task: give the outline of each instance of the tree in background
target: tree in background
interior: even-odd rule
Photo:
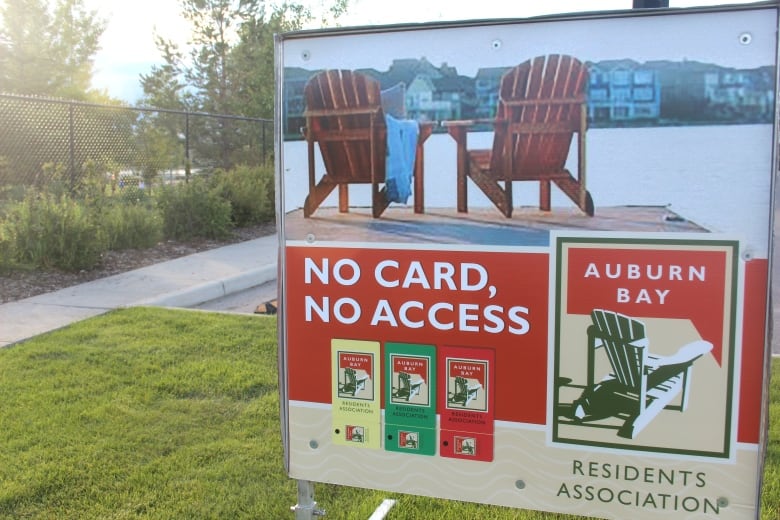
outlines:
[[[84,5],[82,0],[59,0],[55,6],[52,28],[53,58],[59,65],[54,71],[54,80],[57,90],[57,94],[66,98],[75,98],[89,92],[93,73],[94,56],[100,48],[100,39],[106,27],[106,21],[97,18],[96,12],[87,10]]]
[[[263,7],[255,0],[186,0],[182,2],[183,15],[190,23],[192,27],[189,66],[184,69],[184,76],[200,111],[225,114],[236,113],[231,106],[232,92],[235,87],[235,72],[229,58],[232,46],[241,27],[263,15]]]
[[[114,109],[48,99],[44,100],[3,97],[0,101],[0,118],[5,124],[7,132],[0,132],[0,156],[7,166],[3,184],[42,185],[58,181],[71,190],[78,190],[80,181],[99,165],[131,163],[134,159],[133,136],[135,114],[119,108]],[[93,61],[106,25],[96,14],[85,7],[84,0],[6,0],[0,4],[0,92],[101,103],[116,105],[117,101],[90,87],[93,73]]]
[[[45,0],[6,0],[0,7],[2,22],[0,26],[0,91],[15,93],[84,99],[89,99],[94,57],[99,48],[99,40],[105,28],[105,21],[98,18],[96,12],[87,10],[82,0],[57,0],[50,11]]]
[[[155,42],[164,59],[163,65],[154,65],[149,74],[140,76],[144,94],[143,102],[148,106],[176,111],[184,111],[191,110],[189,98],[185,96],[181,53],[175,45],[161,37],[157,36]],[[188,177],[192,167],[184,153],[185,144],[183,135],[188,131],[187,116],[180,113],[171,113],[163,111],[151,111],[140,118],[136,133],[143,150],[179,150],[178,162],[174,161],[174,167],[183,164]],[[150,167],[158,163],[156,157],[152,162],[143,165],[143,172],[150,173]],[[156,138],[163,142],[155,144],[151,142]]]
[[[156,42],[164,61],[163,65],[154,66],[149,74],[141,75],[145,103],[156,107],[204,112],[269,118],[273,118],[275,81],[274,66],[274,33],[300,29],[315,20],[311,10],[300,3],[269,4],[261,0],[181,0],[182,15],[190,24],[192,31],[188,50],[184,51],[168,40],[158,37]],[[196,156],[215,158],[218,162],[206,165],[229,168],[241,160],[233,151],[243,149],[233,140],[246,138],[247,130],[231,119],[190,118],[192,134],[200,137],[192,145]],[[346,12],[349,0],[334,0],[332,6],[320,12],[319,23],[330,24]]]
[[[156,43],[165,64],[152,67],[150,74],[141,75],[145,103],[164,108],[186,108],[196,111],[271,118],[273,114],[274,70],[274,33],[299,29],[314,22],[324,26],[334,24],[346,11],[350,0],[333,0],[329,8],[323,4],[316,20],[312,11],[301,3],[289,2],[274,4],[260,0],[181,0],[182,16],[190,23],[192,30],[188,52],[183,51],[171,41],[158,36]]]
[[[49,44],[43,36],[49,31],[50,17],[44,2],[40,0],[7,0],[6,5],[0,8],[3,23],[0,29],[0,91],[17,93],[44,94],[49,93],[50,51]]]
[[[256,18],[244,23],[239,31],[238,40],[231,53],[230,58],[232,68],[235,72],[234,82],[236,86],[234,93],[233,105],[243,113],[252,114],[258,117],[273,118],[274,110],[275,71],[274,58],[274,34],[302,28],[306,22],[311,20],[311,14],[300,5],[290,5],[284,10],[273,10],[268,17]]]
[[[140,74],[140,80],[144,94],[143,99],[144,103],[150,106],[175,110],[184,110],[189,108],[184,97],[183,66],[183,57],[181,52],[174,43],[157,35],[155,39],[155,43],[162,56],[163,65],[153,65],[149,74]]]

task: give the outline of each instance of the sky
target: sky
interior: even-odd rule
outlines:
[[[95,57],[93,87],[107,91],[109,95],[134,105],[141,95],[139,75],[150,71],[152,65],[162,62],[154,43],[154,36],[158,35],[182,44],[187,42],[188,26],[180,16],[179,0],[86,0],[85,4],[108,22],[101,41],[101,49]],[[477,2],[454,2],[450,0],[351,0],[348,14],[339,20],[341,25],[345,26],[499,18],[522,18],[543,15],[589,11],[631,9],[632,0],[547,0],[543,2],[508,2],[504,0],[481,0]],[[670,7],[688,7],[706,5],[749,3],[745,0],[720,1],[716,0],[670,0]],[[331,2],[327,0],[306,0],[316,13]]]

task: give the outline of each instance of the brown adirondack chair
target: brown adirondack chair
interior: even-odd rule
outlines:
[[[309,218],[337,186],[339,190],[339,212],[349,212],[348,185],[353,184],[371,184],[372,216],[378,218],[389,205],[385,189],[386,126],[382,107],[379,82],[366,75],[347,70],[325,70],[312,77],[306,85],[304,93],[307,107],[304,112],[306,127],[304,131],[308,146],[308,162],[309,192],[304,204],[304,216]],[[422,143],[430,135],[431,129],[429,125],[420,127],[414,175],[414,212],[423,213],[423,200]],[[314,160],[315,142],[319,144],[319,148],[326,172],[318,182],[315,178]]]
[[[644,323],[634,318],[608,310],[594,309],[591,314],[592,324],[588,329],[588,365],[587,384],[581,396],[573,404],[573,415],[576,420],[585,421],[611,416],[622,418],[623,424],[618,431],[620,437],[633,438],[655,418],[664,408],[684,412],[688,406],[693,362],[713,349],[712,343],[700,339],[682,346],[672,356],[659,356],[648,353],[649,344]],[[612,371],[596,383],[595,355],[598,349],[603,349]],[[679,395],[678,404],[671,404]]]
[[[497,112],[495,120],[453,121],[443,123],[457,143],[457,197],[458,211],[467,213],[467,178],[471,179],[507,218],[511,217],[513,208],[512,181],[538,181],[540,185],[540,209],[547,211],[551,210],[551,183],[555,184],[586,214],[592,216],[594,212],[593,200],[586,189],[585,139],[587,127],[586,91],[588,83],[588,73],[585,65],[571,56],[552,55],[537,57],[521,64],[507,72],[501,79]],[[492,122],[494,129],[494,140],[492,150],[468,150],[466,141],[469,127]],[[574,132],[578,135],[577,145],[578,155],[577,176],[572,175],[565,166]]]

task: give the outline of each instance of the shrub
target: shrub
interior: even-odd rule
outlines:
[[[64,164],[48,162],[43,164],[40,172],[36,173],[34,180],[35,189],[39,192],[45,192],[53,194],[57,196],[65,195],[70,193],[71,180],[67,176]]]
[[[271,165],[253,167],[239,166],[229,171],[221,170],[217,171],[213,181],[216,189],[220,195],[231,203],[232,210],[231,219],[236,226],[240,227],[268,222],[274,218],[274,171]]]
[[[0,221],[0,273],[3,273],[16,266],[13,241],[9,231],[9,227],[4,221]]]
[[[82,166],[82,173],[72,188],[71,191],[73,195],[90,205],[99,206],[103,204],[108,200],[107,195],[107,191],[109,183],[109,178],[105,173],[103,165],[89,158]]]
[[[26,186],[19,184],[12,184],[8,185],[0,186],[0,201],[5,202],[10,202],[14,203],[23,200],[28,190]]]
[[[162,214],[164,235],[168,238],[178,239],[201,238],[223,238],[229,235],[231,230],[231,204],[226,200],[222,199],[216,191],[210,188],[208,183],[205,179],[195,178],[188,183],[166,186],[158,192],[158,203]]]
[[[8,210],[4,234],[10,242],[14,259],[19,263],[42,267],[54,267],[71,271],[91,268],[98,264],[104,248],[102,236],[85,206],[65,195],[58,196],[48,193],[30,194],[21,202]]]
[[[116,197],[124,202],[130,204],[149,204],[153,200],[146,189],[136,184],[132,184],[121,187]]]
[[[100,215],[98,223],[104,234],[106,247],[110,250],[135,249],[140,249],[153,247],[162,239],[163,233],[162,219],[159,212],[156,208],[143,205],[118,203],[106,207]]]

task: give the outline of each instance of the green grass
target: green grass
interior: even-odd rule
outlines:
[[[276,320],[271,318],[136,307],[109,313],[0,351],[0,518],[89,519],[152,518],[156,519],[243,518],[272,519],[294,518],[289,508],[296,500],[296,484],[283,473],[276,368]],[[317,483],[314,496],[331,518],[365,519],[388,496],[399,500],[388,519],[421,519],[434,518],[561,519],[575,517],[394,494]],[[771,431],[764,486],[762,520],[780,518],[780,363],[774,362],[771,403]]]

